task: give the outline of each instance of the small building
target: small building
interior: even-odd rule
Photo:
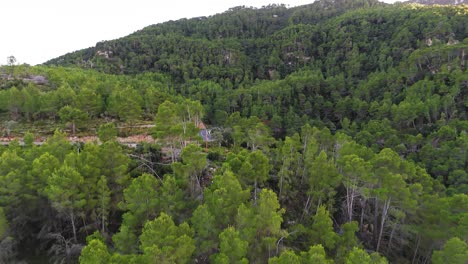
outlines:
[[[204,123],[202,122],[200,122],[198,126],[199,130],[199,134],[202,138],[204,142],[210,142],[214,141],[211,135],[211,130],[207,129]]]

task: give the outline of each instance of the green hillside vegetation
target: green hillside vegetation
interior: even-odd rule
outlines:
[[[466,263],[468,259],[468,73],[468,6],[426,6],[411,4],[388,5],[373,1],[322,1],[295,8],[272,5],[260,9],[237,7],[213,16],[173,21],[147,27],[123,38],[99,43],[94,47],[64,55],[40,66],[14,65],[0,67],[0,122],[4,138],[22,138],[0,146],[0,264],[23,260],[33,263],[44,258],[51,263],[424,263]],[[139,144],[134,148],[119,144],[115,137],[149,133],[154,140]],[[66,137],[71,135],[100,137],[95,142],[71,144]],[[211,133],[209,143],[198,134],[205,124]],[[48,139],[39,145],[34,139],[39,137]]]

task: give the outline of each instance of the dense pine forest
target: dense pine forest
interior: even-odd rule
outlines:
[[[93,47],[70,53],[37,66],[11,64],[0,68],[0,126],[3,139],[0,151],[0,263],[266,263],[270,264],[293,263],[468,263],[468,6],[428,6],[410,3],[389,5],[372,0],[319,0],[309,5],[290,8],[274,4],[263,8],[237,7],[213,16],[178,20],[150,26],[123,38],[98,43]],[[120,139],[138,135],[146,140],[123,145]]]

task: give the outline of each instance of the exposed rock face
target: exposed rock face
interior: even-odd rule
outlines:
[[[23,81],[28,82],[32,82],[36,84],[43,85],[48,83],[48,81],[46,77],[38,75],[33,75],[35,76],[30,76],[27,78],[23,78]]]
[[[10,74],[0,74],[0,80],[12,81],[15,80],[21,80],[24,82],[31,82],[40,85],[44,85],[48,83],[48,79],[46,77],[39,75],[29,75],[25,77],[16,77]]]

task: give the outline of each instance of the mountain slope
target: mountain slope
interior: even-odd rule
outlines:
[[[386,5],[371,1],[329,1],[289,9],[279,5],[258,9],[238,7],[212,17],[178,20],[151,26],[120,39],[98,43],[96,47],[65,55],[48,63],[60,67],[18,65],[0,67],[0,118],[5,127],[4,134],[22,135],[26,130],[43,132],[42,126],[65,128],[69,126],[79,134],[98,133],[103,142],[70,146],[63,133],[57,132],[43,146],[33,147],[34,136],[28,132],[24,136],[24,147],[14,141],[0,150],[0,228],[9,222],[8,233],[0,231],[0,253],[12,236],[18,248],[32,248],[31,252],[50,251],[57,261],[74,258],[87,240],[79,261],[123,263],[177,262],[218,263],[307,263],[332,259],[337,263],[386,263],[379,253],[394,263],[426,263],[432,257],[435,264],[453,256],[465,262],[468,237],[468,92],[468,6],[426,6],[418,4]],[[152,133],[154,144],[138,146],[134,149],[123,149],[111,138],[136,132]],[[200,139],[198,127],[212,135],[200,146],[186,144]],[[72,182],[76,188],[67,188]]]
[[[346,11],[368,6],[382,5],[375,1],[320,1],[310,5],[288,9],[283,6],[274,5],[259,9],[241,7],[233,8],[225,13],[206,18],[185,19],[163,23],[145,28],[126,37],[117,40],[98,43],[95,47],[70,54],[51,60],[45,64],[68,65],[76,64],[85,67],[92,67],[106,72],[121,73],[135,73],[147,70],[152,70],[170,72],[169,68],[180,67],[185,63],[185,68],[191,69],[197,66],[201,71],[207,66],[224,65],[227,71],[238,71],[239,67],[251,66],[265,60],[262,48],[273,40],[269,37],[292,24],[314,23],[341,14]],[[266,70],[259,74],[254,73],[254,77],[264,75]],[[259,51],[263,54],[258,56]]]
[[[120,39],[98,43],[95,47],[62,56],[45,63],[49,65],[77,65],[109,73],[133,74],[148,71],[168,73],[180,82],[188,79],[197,78],[214,80],[228,79],[236,86],[246,80],[282,78],[303,67],[318,68],[328,76],[344,71],[357,77],[363,77],[370,71],[396,66],[416,49],[425,47],[426,40],[434,39],[442,43],[453,41],[462,41],[467,35],[463,8],[443,8],[419,7],[400,5],[388,6],[373,2],[343,1],[354,9],[343,14],[342,3],[338,2],[319,1],[311,5],[288,9],[282,6],[271,6],[263,9],[233,8],[225,13],[206,18],[184,19],[152,26]],[[439,16],[433,16],[433,12],[438,12]]]
[[[468,1],[466,0],[411,0],[413,1],[408,1],[408,3],[415,3],[427,5],[464,5],[468,4]]]

